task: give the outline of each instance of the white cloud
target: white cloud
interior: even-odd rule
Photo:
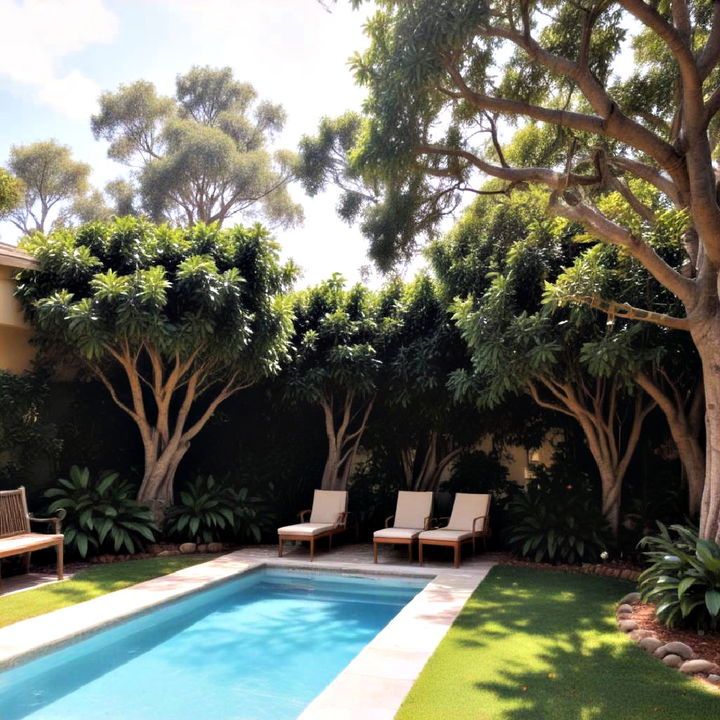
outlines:
[[[20,92],[29,93],[36,101],[72,118],[87,117],[94,109],[100,90],[97,83],[76,69],[65,70],[62,66],[65,58],[93,44],[108,43],[115,37],[119,24],[116,17],[101,0],[0,0],[0,76],[10,79]]]

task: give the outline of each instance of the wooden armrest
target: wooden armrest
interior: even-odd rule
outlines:
[[[483,520],[487,517],[485,516],[479,516],[473,519],[472,529],[473,534],[474,533],[478,532],[476,529],[476,524],[478,520]]]
[[[442,521],[449,522],[450,517],[448,516],[443,516],[435,518],[434,519],[434,529],[436,529],[440,528],[440,522]]]
[[[299,515],[300,521],[301,523],[306,522],[305,517],[307,515],[311,513],[311,509],[308,509],[300,511]]]
[[[348,518],[351,513],[349,512],[343,512],[339,513],[335,523],[336,526],[342,527],[346,527]]]
[[[422,529],[427,530],[431,529],[433,520],[433,516],[427,516],[424,520],[424,525]]]
[[[394,519],[395,515],[390,515],[392,516],[388,516],[385,520],[385,528],[391,527],[390,526],[390,521]]]
[[[57,512],[57,517],[45,518],[36,517],[31,513],[28,514],[29,521],[32,522],[50,524],[54,526],[55,534],[61,534],[61,523],[66,515],[66,510],[61,508]]]

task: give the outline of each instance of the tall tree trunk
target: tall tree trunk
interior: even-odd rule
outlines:
[[[464,449],[456,446],[451,436],[442,436],[438,431],[430,431],[425,444],[425,453],[420,453],[421,447],[411,448],[404,448],[401,452],[401,460],[403,467],[406,489],[414,491],[430,491],[435,492],[438,488],[443,472]]]
[[[715,318],[704,324],[699,337],[692,333],[702,361],[706,404],[705,422],[706,432],[706,478],[702,498],[700,532],[701,537],[720,543],[720,319]]]
[[[670,377],[660,379],[641,372],[636,378],[637,384],[655,400],[665,416],[672,437],[687,478],[688,486],[688,508],[690,516],[696,516],[700,510],[702,494],[705,481],[705,458],[700,439],[700,429],[698,425],[698,408],[701,408],[703,388],[702,383],[696,386],[688,403]]]

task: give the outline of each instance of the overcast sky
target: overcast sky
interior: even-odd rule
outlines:
[[[71,147],[76,158],[93,166],[93,181],[98,187],[128,171],[106,157],[107,143],[93,139],[89,123],[100,93],[139,79],[153,81],[161,93],[172,94],[176,77],[194,65],[231,66],[237,78],[254,84],[261,97],[283,104],[288,114],[287,126],[276,146],[296,149],[300,136],[314,132],[321,117],[360,108],[363,92],[355,86],[347,62],[350,55],[368,44],[362,29],[369,10],[352,12],[347,1],[341,0],[328,13],[317,0],[0,0],[0,164],[6,164],[10,147],[52,138]],[[335,196],[329,193],[311,200],[296,186],[292,194],[305,208],[306,220],[301,228],[276,233],[286,257],[292,257],[304,268],[304,283],[314,283],[337,271],[354,281],[359,275],[359,268],[366,263],[366,243],[356,227],[348,227],[334,214]],[[8,243],[17,240],[17,231],[6,223],[0,225],[0,239]]]

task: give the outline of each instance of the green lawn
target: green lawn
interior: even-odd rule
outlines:
[[[397,715],[400,720],[546,720],[704,720],[720,716],[720,694],[660,664],[615,629],[614,604],[632,587],[627,583],[605,578],[523,568],[496,567],[478,588],[426,666]]]
[[[195,554],[152,558],[118,563],[99,565],[77,573],[72,579],[59,583],[0,597],[0,627],[96,597],[152,578],[161,576],[210,559],[216,556]]]

